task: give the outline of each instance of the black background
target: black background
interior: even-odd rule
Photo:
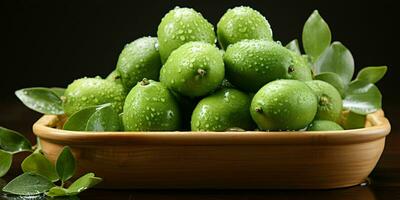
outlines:
[[[261,12],[269,21],[273,29],[275,40],[279,40],[285,44],[292,39],[301,37],[303,24],[314,9],[318,9],[330,26],[334,40],[340,41],[350,49],[354,57],[357,71],[364,66],[385,65],[389,67],[388,73],[382,81],[378,84],[384,96],[384,105],[396,104],[399,99],[396,89],[399,83],[399,63],[400,55],[398,47],[398,41],[399,11],[395,5],[395,1],[308,1],[233,1],[221,0],[207,1],[203,0],[195,1],[84,1],[38,1],[4,0],[0,2],[1,38],[1,57],[0,64],[1,101],[17,101],[13,94],[14,90],[25,87],[42,86],[48,87],[53,86],[65,87],[75,79],[86,76],[105,76],[114,69],[119,54],[125,44],[139,37],[150,35],[156,36],[157,27],[161,19],[168,11],[176,6],[189,6],[202,13],[205,18],[215,25],[227,9],[239,5],[248,5]]]

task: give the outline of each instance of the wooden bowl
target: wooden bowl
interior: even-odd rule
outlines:
[[[359,184],[365,180],[378,162],[384,148],[385,137],[390,131],[389,121],[385,118],[382,110],[367,116],[367,128],[340,131],[318,132],[144,132],[77,132],[57,129],[64,121],[61,116],[45,115],[33,125],[33,131],[39,138],[45,155],[54,162],[63,146],[69,145],[78,161],[78,174],[94,172],[105,180],[98,186],[104,188],[199,188],[230,189],[239,188],[244,189],[267,188],[304,189],[321,189],[345,187]]]

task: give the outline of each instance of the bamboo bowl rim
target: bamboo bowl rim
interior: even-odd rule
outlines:
[[[72,145],[130,145],[134,144],[139,145],[146,145],[150,144],[163,145],[259,145],[263,144],[276,145],[333,145],[361,143],[380,139],[386,137],[389,133],[391,128],[388,120],[384,115],[383,110],[367,115],[366,123],[369,127],[358,129],[335,131],[290,131],[274,132],[256,131],[234,132],[196,132],[186,131],[142,132],[97,132],[69,131],[56,128],[63,119],[56,115],[43,115],[33,126],[33,132],[42,139],[49,140],[58,143]]]

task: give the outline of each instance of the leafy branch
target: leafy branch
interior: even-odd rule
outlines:
[[[1,189],[6,193],[18,195],[32,195],[45,194],[50,197],[63,196],[74,196],[85,190],[90,188],[102,181],[102,179],[97,177],[92,173],[89,173],[81,177],[72,183],[69,187],[65,188],[65,182],[71,179],[75,173],[76,165],[76,161],[69,147],[68,146],[64,147],[58,157],[55,166],[43,155],[40,148],[33,147],[27,139],[21,134],[15,131],[1,127],[0,128],[0,177],[4,176],[10,168],[12,163],[12,156],[17,153],[25,151],[34,152],[25,158],[21,165],[21,167],[24,173],[11,181]]]
[[[327,23],[320,15],[316,9],[307,20],[304,25],[302,35],[302,45],[307,57],[309,58],[310,65],[314,74],[314,79],[321,80],[329,83],[337,89],[343,98],[343,108],[347,110],[346,119],[365,119],[365,115],[381,109],[382,96],[379,90],[375,85],[385,74],[387,70],[387,66],[376,66],[366,67],[359,72],[354,80],[352,80],[354,73],[355,65],[353,57],[350,51],[341,42],[335,41],[331,43],[332,37],[330,29]],[[301,50],[296,38],[287,44],[286,48],[301,54]],[[364,125],[362,120],[353,120],[358,122],[353,125],[349,124],[345,128],[360,128]]]

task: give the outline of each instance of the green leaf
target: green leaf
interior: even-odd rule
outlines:
[[[15,131],[1,127],[0,128],[0,148],[8,152],[15,153],[21,152],[24,151],[31,151],[32,147],[29,141],[21,134]]]
[[[350,111],[343,113],[342,112],[341,121],[341,126],[345,129],[352,129],[363,128],[365,127],[366,115],[362,115]]]
[[[343,99],[345,95],[346,86],[343,82],[341,78],[336,73],[330,72],[324,72],[315,76],[315,79],[327,82],[328,83],[335,87],[339,92],[341,95]]]
[[[68,196],[73,196],[78,194],[88,189],[101,182],[102,180],[101,178],[95,177],[94,173],[89,173],[81,177],[71,184],[68,189],[63,188],[58,186],[51,188],[46,194],[46,195],[51,197]]]
[[[64,130],[85,131],[117,131],[121,129],[121,121],[119,115],[112,109],[111,104],[104,104],[99,106],[94,106],[88,107],[77,112],[71,116],[69,118],[64,125]]]
[[[65,92],[66,89],[65,88],[53,87],[49,89],[54,92],[57,96],[61,98],[61,96],[63,96]]]
[[[298,41],[297,39],[294,39],[285,46],[286,48],[297,53],[297,54],[301,55],[301,53]]]
[[[25,105],[29,108],[40,113],[47,114],[52,114],[59,115],[64,113],[64,111],[62,105],[62,101],[58,95],[52,90],[48,88],[24,88],[26,89],[21,89],[16,91],[15,93],[16,95],[22,102]]]
[[[87,122],[92,115],[96,112],[97,108],[96,106],[92,106],[83,109],[75,113],[71,116],[68,119],[65,123],[63,127],[64,130],[83,131],[85,131],[86,130]]]
[[[75,158],[74,157],[69,147],[67,146],[65,147],[64,147],[57,159],[56,164],[56,170],[59,177],[63,182],[71,178],[75,172],[76,164]]]
[[[59,186],[56,186],[52,188],[46,193],[47,196],[52,197],[68,196],[72,196],[77,194],[78,193],[74,194],[69,193],[69,191],[68,190],[64,188]]]
[[[97,109],[97,111],[93,113],[91,117],[87,120],[86,131],[119,131],[121,128],[121,123],[119,115],[115,112],[111,106],[108,106]]]
[[[305,23],[303,30],[302,37],[303,47],[307,55],[310,55],[313,61],[317,60],[317,59],[326,48],[330,45],[331,41],[331,32],[328,25],[324,20],[319,14],[317,10],[315,10],[310,16]]]
[[[371,83],[375,83],[382,79],[385,74],[387,70],[387,66],[378,66],[374,67],[370,66],[372,67],[366,67],[361,70],[358,74],[356,78],[356,80],[362,80]]]
[[[381,108],[381,104],[382,96],[378,88],[373,84],[365,81],[359,80],[354,80],[349,86],[346,92],[345,97],[343,101],[343,107],[346,109],[358,114],[365,115],[376,111]]]
[[[23,172],[32,172],[43,176],[46,177],[53,182],[58,181],[59,179],[56,171],[54,166],[43,154],[38,151],[36,151],[29,156],[25,158],[21,165]]]
[[[339,42],[335,42],[327,48],[315,63],[315,71],[317,75],[323,72],[332,72],[338,74],[341,78],[343,80],[344,84],[348,84],[351,80],[353,76],[354,72],[354,61],[351,53],[344,45]]]
[[[40,175],[33,173],[29,172],[21,175],[17,177],[8,183],[3,189],[3,191],[9,193],[19,195],[35,195],[43,193],[47,191],[55,185],[49,180],[47,178]]]
[[[12,154],[8,152],[1,150],[0,151],[0,177],[4,176],[9,170],[11,166],[12,162]]]
[[[98,177],[97,176],[96,178],[94,173],[89,173],[81,177],[74,182],[69,186],[68,190],[73,193],[79,193],[96,185],[102,181],[102,179]]]

